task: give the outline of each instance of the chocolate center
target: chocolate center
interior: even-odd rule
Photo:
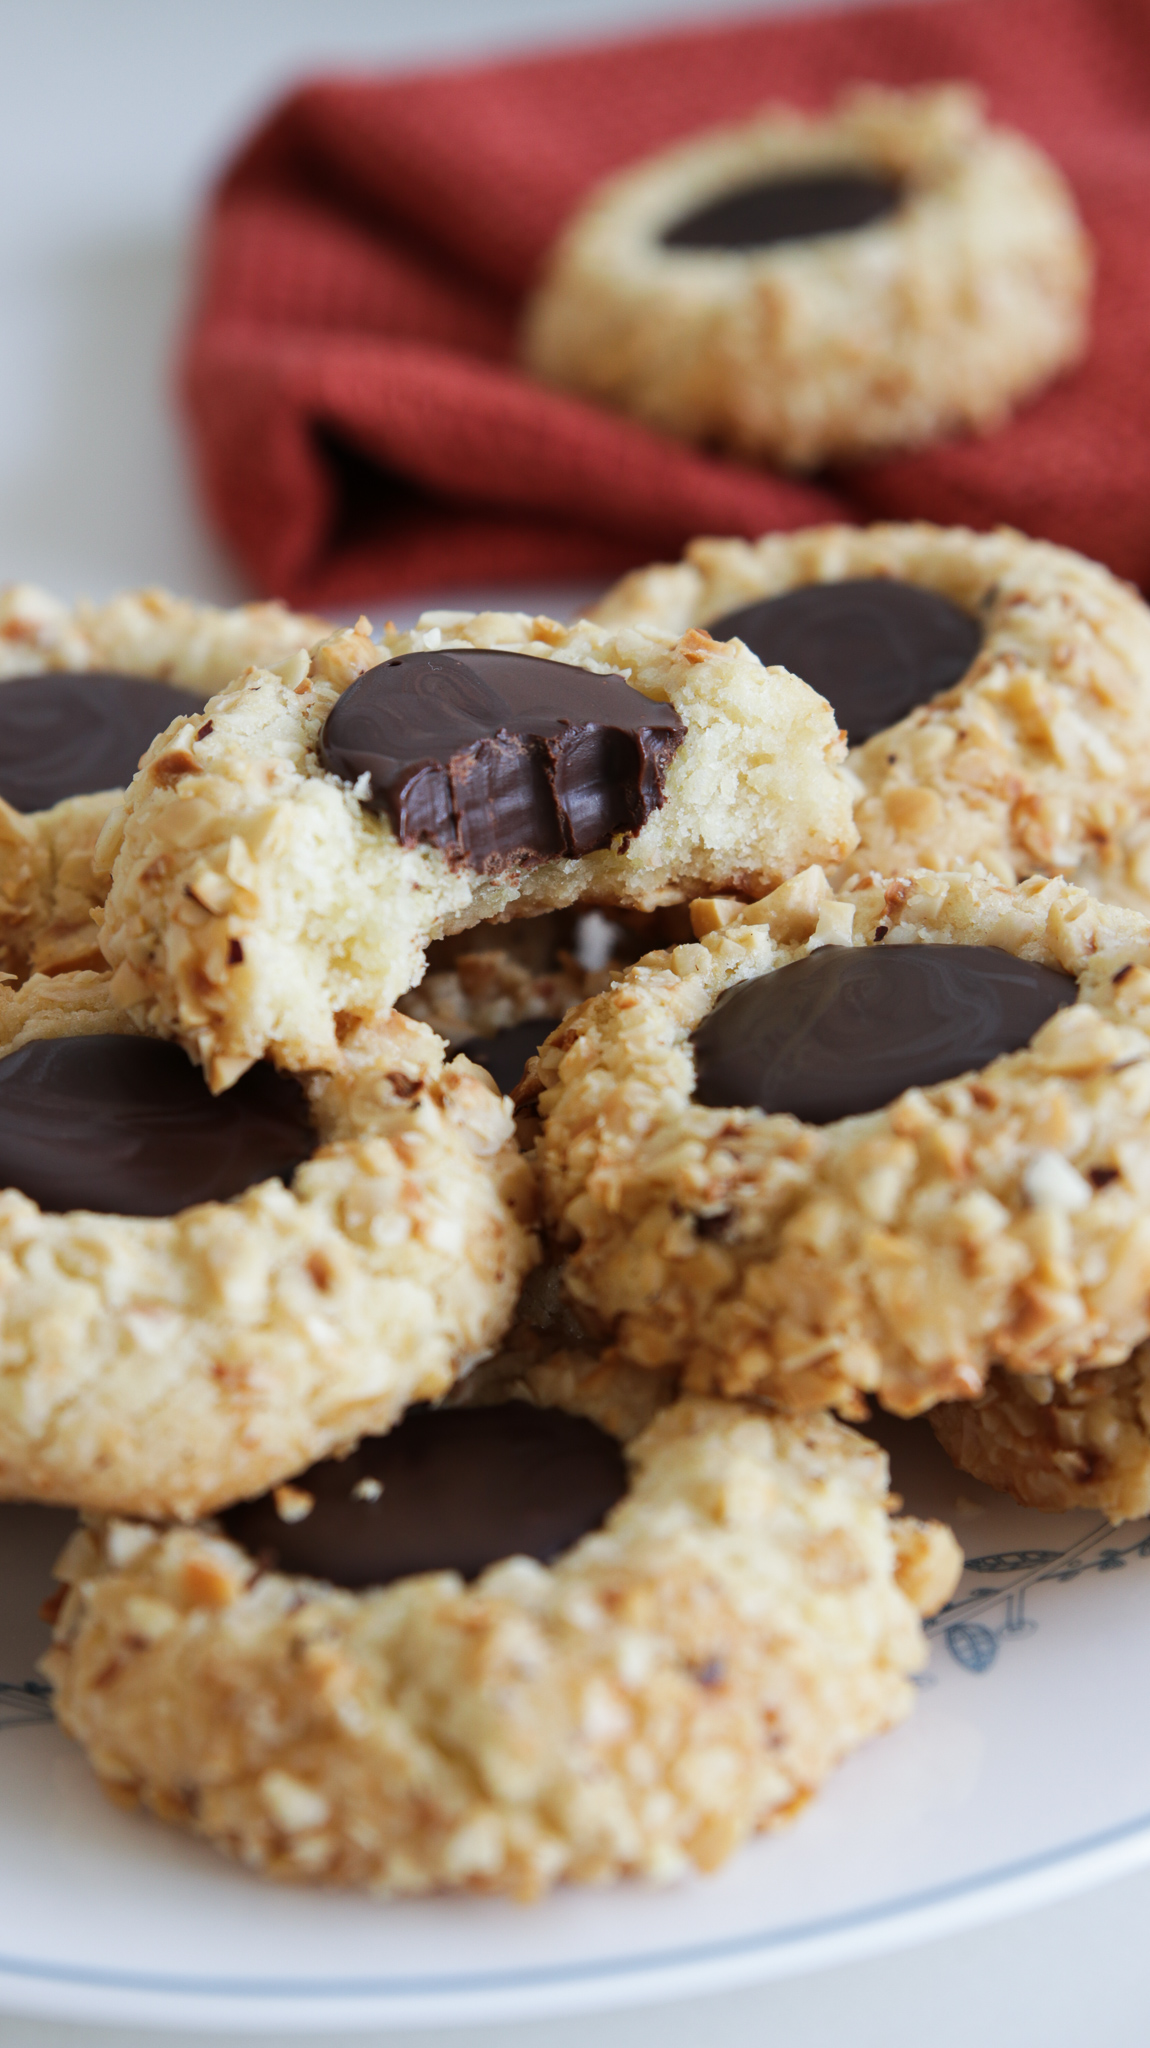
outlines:
[[[671,248],[747,250],[856,230],[892,213],[900,202],[902,188],[895,179],[860,171],[819,171],[806,174],[762,179],[721,195],[683,218],[663,233],[662,243]]]
[[[126,786],[134,776],[142,753],[174,717],[199,714],[206,698],[203,692],[176,688],[145,677],[104,671],[59,671],[0,681],[0,796],[17,810],[28,812],[49,808],[63,799]]]
[[[528,1019],[502,1029],[486,1037],[476,1037],[459,1046],[458,1050],[491,1074],[503,1094],[511,1094],[521,1078],[527,1062],[538,1050],[543,1041],[559,1022],[558,1017]]]
[[[389,812],[401,845],[432,844],[474,870],[491,873],[606,848],[618,834],[635,834],[665,799],[665,774],[686,730],[670,705],[650,701],[618,675],[597,675],[566,664],[516,653],[470,649],[463,652],[417,652],[385,662],[360,677],[337,702],[325,725],[320,751],[324,766],[348,782],[369,777],[368,808]]]
[[[379,1586],[418,1573],[451,1569],[472,1580],[490,1564],[516,1554],[550,1562],[600,1524],[628,1484],[623,1453],[617,1441],[588,1419],[514,1400],[491,1407],[410,1410],[389,1435],[365,1439],[347,1458],[322,1460],[284,1488],[228,1509],[221,1518],[227,1533],[268,1568],[320,1578],[348,1588]]]
[[[951,688],[968,670],[982,643],[981,627],[974,618],[937,593],[893,579],[875,578],[811,584],[730,612],[709,623],[708,629],[715,639],[740,637],[765,665],[783,665],[827,698],[853,746],[901,720],[910,710]]]
[[[18,1189],[49,1211],[85,1210],[136,1216],[166,1216],[203,1201],[222,1201],[271,1176],[287,1180],[316,1144],[301,1085],[267,1065],[255,1065],[224,1095],[212,1097],[200,1073],[174,1044],[124,1035],[39,1039],[0,1059],[0,1186]]]
[[[1074,978],[991,947],[913,944],[892,946],[829,947],[737,987],[723,996],[693,1037],[696,1065],[696,1100],[706,1105],[758,1107],[820,1125],[885,1106],[905,1091],[980,1070],[996,1057],[1025,1045],[1053,1012],[1077,999]]]

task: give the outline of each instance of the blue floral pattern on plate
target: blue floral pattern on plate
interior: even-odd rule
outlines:
[[[22,1682],[0,1682],[0,1733],[6,1729],[51,1721],[50,1688],[45,1682],[34,1679]]]
[[[1062,1551],[1038,1548],[1006,1550],[968,1559],[959,1592],[927,1625],[928,1636],[942,1639],[954,1661],[972,1675],[983,1675],[994,1666],[1001,1645],[1032,1635],[1039,1625],[1028,1612],[1027,1602],[1038,1586],[1052,1582],[1067,1583],[1089,1572],[1111,1572],[1150,1558],[1150,1534],[1144,1530],[1128,1542],[1111,1542],[1115,1532],[1110,1524],[1102,1521]],[[990,1585],[976,1583],[989,1578],[1008,1582]]]

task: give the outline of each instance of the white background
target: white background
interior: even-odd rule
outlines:
[[[247,595],[196,514],[169,397],[170,344],[179,324],[191,235],[202,188],[238,134],[281,89],[309,70],[338,64],[405,65],[554,42],[713,13],[704,0],[184,0],[0,0],[0,581],[30,577],[68,596],[155,581],[220,601]],[[895,2048],[928,2039],[932,2047],[1051,2048],[1102,2040],[1108,2048],[1144,2048],[1150,2034],[1150,1872],[998,1927],[810,1978],[653,2011],[388,2038],[439,2048],[711,2048]],[[0,2018],[0,2048],[91,2048],[123,2033]],[[1082,1741],[1105,1741],[1106,1703],[1099,1700],[1097,1726],[1081,1730]],[[444,587],[425,593],[428,603],[465,599],[470,593]],[[765,5],[726,0],[721,14],[765,12]],[[417,605],[405,598],[387,608],[406,617]],[[552,592],[551,605],[561,610],[575,593]]]

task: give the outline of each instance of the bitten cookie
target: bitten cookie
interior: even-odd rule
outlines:
[[[932,1427],[954,1463],[974,1477],[1010,1494],[1023,1505],[1056,1512],[1078,1509],[1101,1511],[1114,1523],[1150,1515],[1150,1345],[1142,1344],[1121,1366],[1085,1373],[1062,1385],[1047,1376],[1019,1377],[994,1369],[978,1402],[959,1405],[944,1404],[931,1412]]]
[[[122,594],[101,607],[83,602],[71,607],[27,584],[0,593],[0,969],[17,975],[103,967],[91,911],[102,903],[107,881],[93,875],[92,854],[101,827],[152,739],[176,715],[198,712],[210,694],[254,662],[271,666],[330,631],[328,623],[265,602],[223,610],[193,603],[154,589]]]
[[[829,699],[851,742],[859,842],[842,872],[898,874],[915,867],[954,869],[980,863],[1005,883],[1036,873],[1063,874],[1105,899],[1150,912],[1150,612],[1135,590],[1076,553],[1005,530],[983,534],[922,524],[820,528],[756,541],[697,539],[678,564],[654,565],[622,579],[592,611],[599,620],[679,633],[702,627],[721,639],[736,633],[764,661],[783,662]]]
[[[693,1388],[763,1396],[785,1408],[863,1413],[863,1393],[904,1415],[980,1393],[996,1360],[1015,1372],[1060,1374],[1118,1362],[1150,1331],[1150,1229],[1143,1196],[1150,1164],[1150,923],[1058,881],[1033,880],[1012,890],[985,877],[922,874],[876,886],[855,882],[836,897],[814,869],[754,906],[695,904],[702,943],[651,956],[563,1022],[517,1092],[541,1119],[538,1153],[546,1219],[567,1257],[565,1284],[629,1363],[683,1367]]]
[[[417,1894],[455,1888],[532,1898],[558,1882],[599,1883],[633,1874],[661,1881],[715,1867],[754,1832],[788,1820],[850,1749],[907,1714],[927,1652],[919,1617],[949,1597],[962,1562],[949,1530],[891,1515],[885,1456],[825,1415],[794,1422],[736,1403],[683,1399],[654,1414],[591,1361],[557,1359],[495,1408],[447,1408],[408,1417],[394,1433],[205,1529],[169,1531],[122,1521],[76,1535],[57,1568],[67,1588],[47,1661],[57,1713],[117,1801],[142,1803],[273,1877]],[[401,1491],[407,1519],[386,1515],[392,1487]]]
[[[1092,262],[1089,244],[1064,178],[1035,145],[1013,131],[986,125],[976,93],[948,84],[907,91],[857,87],[821,117],[773,105],[749,122],[710,131],[626,169],[597,188],[563,231],[526,313],[522,346],[526,366],[551,383],[588,393],[675,434],[800,469],[926,442],[956,430],[994,428],[1024,398],[1081,355],[1086,345]]]
[[[33,976],[17,993],[0,989],[0,1494],[95,1509],[187,1518],[274,1481],[368,1429],[385,1427],[411,1400],[436,1396],[501,1337],[534,1254],[529,1172],[510,1141],[510,1117],[487,1077],[462,1058],[445,1067],[442,1043],[427,1029],[397,1015],[349,1033],[331,1069],[297,1079],[257,1066],[222,1100],[174,1044],[143,1038],[110,996],[107,975]]]
[[[420,980],[429,943],[494,917],[530,915],[578,902],[651,908],[722,887],[757,896],[812,857],[837,858],[854,842],[840,736],[826,704],[784,670],[766,670],[737,643],[575,626],[517,615],[444,616],[377,646],[363,629],[339,634],[279,673],[252,674],[211,702],[208,728],[174,724],[154,746],[100,842],[100,861],[115,868],[101,937],[118,999],[153,1030],[179,1038],[219,1090],[263,1055],[290,1068],[329,1064],[350,1020],[379,1013]]]

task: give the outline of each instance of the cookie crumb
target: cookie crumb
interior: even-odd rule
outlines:
[[[273,1490],[277,1514],[282,1521],[289,1524],[297,1523],[307,1518],[315,1508],[315,1496],[303,1489],[285,1483]]]

